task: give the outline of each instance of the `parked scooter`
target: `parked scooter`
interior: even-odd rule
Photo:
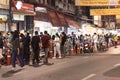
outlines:
[[[85,44],[84,42],[83,51],[85,53],[93,53],[93,47],[92,43],[90,43],[86,42]]]

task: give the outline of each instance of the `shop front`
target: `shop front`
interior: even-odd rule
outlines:
[[[34,19],[34,27],[33,32],[38,31],[40,34],[40,32],[44,32],[45,30],[48,31],[49,34],[51,34],[51,29],[52,25],[49,20],[47,12],[47,9],[46,8],[37,6],[38,7],[35,7],[36,16],[35,14]]]
[[[11,27],[11,31],[17,30],[21,30],[19,31],[24,30],[25,27],[24,26],[25,23],[24,22],[25,19],[24,18],[25,16],[21,14],[13,14],[13,21],[14,19],[13,24]]]
[[[38,31],[40,34],[40,32],[44,32],[45,30],[48,31],[49,34],[52,35],[53,35],[58,32],[59,33],[61,29],[59,29],[63,27],[64,26],[60,24],[64,24],[63,20],[63,16],[61,14],[57,14],[56,11],[49,9],[45,8],[47,7],[42,7],[36,6],[38,7],[35,7],[36,14],[34,18],[34,31]]]
[[[52,28],[52,24],[50,22],[38,21],[35,20],[34,23],[34,31],[38,31],[40,34],[40,32],[44,32],[45,30],[48,31],[49,34],[51,34]]]
[[[9,0],[1,0],[0,3],[0,31],[4,32],[8,31],[8,25],[9,11]]]
[[[40,33],[41,32],[45,32],[43,31],[47,30],[49,34],[54,35],[56,33],[60,33],[64,31],[64,32],[68,32],[68,26],[69,28],[68,24],[67,20],[66,22],[65,15],[64,14],[60,12],[46,7],[36,6],[35,9],[36,15],[34,17],[34,31],[38,31]]]
[[[4,32],[8,31],[8,26],[7,17],[8,19],[7,14],[5,15],[6,14],[0,14],[0,31]],[[0,11],[1,11],[1,10],[0,9]]]
[[[17,30],[21,31],[22,30],[26,30],[30,31],[31,27],[32,29],[34,24],[33,23],[34,18],[30,18],[33,17],[35,14],[34,9],[34,5],[22,2],[20,2],[14,1],[14,7],[12,9],[13,14],[11,15],[13,15],[13,19],[12,23],[13,25],[11,27],[12,32],[13,30]]]
[[[55,31],[59,33],[64,32],[62,31],[67,32],[68,32],[67,28],[68,30],[68,25],[65,19],[65,18],[64,14],[51,9],[48,9],[48,14],[50,21],[51,22],[53,31]],[[54,33],[55,35],[55,32],[51,32]]]

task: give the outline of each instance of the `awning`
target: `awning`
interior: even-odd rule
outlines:
[[[60,22],[61,26],[66,27],[68,26],[67,21],[65,19],[64,15],[60,13],[57,12],[57,15]]]
[[[48,10],[48,12],[49,18],[52,24],[52,25],[57,27],[58,25],[58,27],[61,26],[60,22],[57,15],[56,11],[52,10]]]
[[[76,28],[80,28],[80,27],[76,21],[72,20],[73,19],[66,17],[68,18],[65,18],[68,24],[71,25]]]

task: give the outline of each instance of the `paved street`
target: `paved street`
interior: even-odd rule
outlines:
[[[21,70],[21,68],[20,70],[18,65],[17,68],[18,68],[15,72],[11,71],[12,66],[2,66],[1,70],[0,71],[0,80],[120,80],[120,46],[117,48],[113,48],[115,47],[110,48],[109,51],[107,51],[103,53],[99,53],[83,54],[78,55],[74,56],[68,56],[64,59],[50,59],[50,62],[54,62],[54,65],[49,66],[40,64],[39,66],[25,66],[25,68]]]

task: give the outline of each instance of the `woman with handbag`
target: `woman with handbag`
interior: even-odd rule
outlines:
[[[59,56],[58,58],[63,58],[61,57],[60,44],[60,35],[59,37],[58,33],[56,33],[54,41],[54,55],[53,59],[56,59],[57,52]]]

